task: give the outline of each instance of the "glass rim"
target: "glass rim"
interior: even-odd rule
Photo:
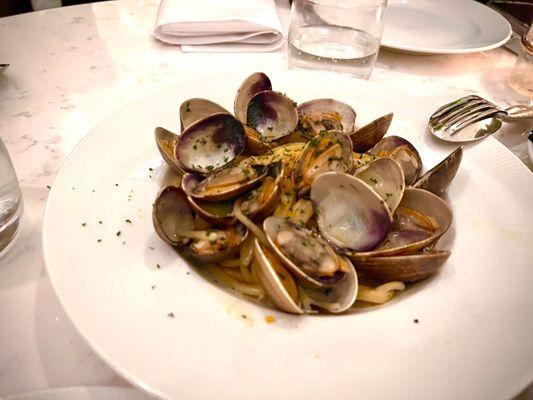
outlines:
[[[360,8],[375,7],[379,7],[387,5],[387,0],[345,0],[342,4],[338,4],[338,0],[295,0],[300,1],[314,4],[318,6],[341,9]]]

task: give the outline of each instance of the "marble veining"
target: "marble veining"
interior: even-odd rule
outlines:
[[[265,68],[286,68],[286,46],[274,53],[248,54],[182,54],[179,49],[153,40],[151,33],[159,1],[155,0],[123,0],[47,10],[0,19],[0,61],[12,64],[0,77],[0,134],[10,152],[21,183],[26,208],[24,225],[18,241],[9,253],[0,259],[0,317],[11,322],[0,327],[0,395],[48,387],[95,384],[123,386],[128,384],[107,367],[89,348],[66,317],[55,295],[44,270],[41,240],[42,217],[49,188],[62,163],[76,145],[92,128],[115,110],[136,99],[178,83],[216,73],[235,72],[237,66],[246,72]],[[503,106],[530,102],[510,89],[506,80],[516,57],[504,48],[476,54],[419,56],[382,50],[371,80],[398,90],[405,90],[423,96],[441,95],[447,99],[468,93],[478,93]],[[525,162],[525,133],[528,127],[519,124],[505,129],[497,136]],[[285,25],[288,18],[288,8],[285,0],[277,0]]]

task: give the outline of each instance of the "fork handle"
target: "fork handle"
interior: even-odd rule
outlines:
[[[503,119],[507,121],[512,121],[526,119],[533,119],[533,107],[524,105],[516,105],[510,107],[506,109],[504,114]]]

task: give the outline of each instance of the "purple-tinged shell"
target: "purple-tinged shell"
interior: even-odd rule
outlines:
[[[245,138],[243,125],[231,115],[227,114],[214,114],[191,125],[182,133],[176,146],[176,157],[181,167],[188,171],[203,174],[208,174],[225,166],[230,163],[244,150],[245,142]]]
[[[247,113],[247,125],[259,132],[265,142],[271,142],[281,138],[289,134],[297,127],[298,121],[297,111],[293,101],[283,94],[275,91],[267,90],[255,94],[248,104]]]
[[[413,187],[427,190],[437,195],[444,193],[455,176],[457,172],[462,159],[463,147],[459,146],[448,156],[438,164],[419,178],[415,183]]]
[[[271,82],[267,75],[261,72],[256,72],[245,79],[239,88],[236,95],[234,103],[234,114],[237,119],[245,125],[247,122],[247,110],[249,102],[254,95],[262,91],[268,90],[272,90]]]
[[[181,131],[182,132],[191,125],[196,122],[214,114],[219,114],[221,113],[230,114],[230,112],[218,104],[209,100],[201,98],[191,98],[182,103],[179,110]]]
[[[177,143],[178,143],[179,137],[173,133],[161,127],[157,127],[154,133],[157,146],[160,153],[163,158],[168,165],[179,174],[181,175],[185,172],[181,166],[178,162],[175,155]]]
[[[375,248],[386,236],[390,228],[392,218],[389,210],[377,193],[364,182],[352,176],[336,172],[328,172],[316,178],[311,186],[311,198],[317,217],[317,223],[322,236],[332,245],[342,251],[346,252],[369,251]]]
[[[350,138],[352,139],[354,152],[362,153],[368,151],[378,143],[384,136],[387,132],[393,117],[393,113],[389,113],[377,119],[358,129],[354,132],[350,134]]]

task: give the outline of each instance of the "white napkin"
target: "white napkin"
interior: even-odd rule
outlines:
[[[181,45],[182,51],[187,52],[258,52],[273,51],[282,45],[283,35],[274,0],[161,0],[153,33],[156,38],[167,43]]]

